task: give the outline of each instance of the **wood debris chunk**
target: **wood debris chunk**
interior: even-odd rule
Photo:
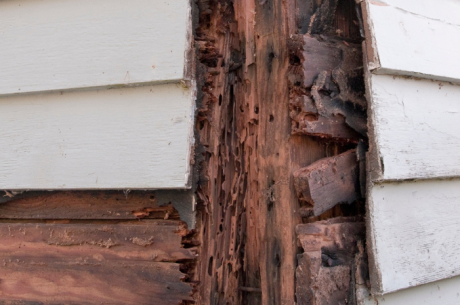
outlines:
[[[311,211],[315,217],[341,203],[351,203],[360,198],[359,169],[355,148],[337,156],[322,159],[310,165],[299,170],[294,173],[294,184],[299,200],[307,203],[312,207]]]
[[[352,299],[354,287],[355,255],[359,250],[359,246],[364,238],[364,222],[355,222],[357,217],[338,217],[326,221],[322,221],[309,224],[301,224],[296,227],[299,241],[305,252],[302,254],[298,255],[298,266],[296,270],[296,290],[297,304],[329,305],[348,304],[346,301]]]

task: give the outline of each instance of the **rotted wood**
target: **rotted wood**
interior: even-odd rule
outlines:
[[[346,203],[350,204],[361,197],[359,166],[355,148],[346,152],[336,156],[322,159],[308,166],[297,171],[293,174],[295,187],[300,201],[303,201],[310,205],[310,211],[311,215],[317,216],[341,203]],[[307,214],[305,210],[303,214]]]
[[[335,37],[299,35],[292,37],[289,43],[291,60],[289,79],[291,84],[290,99],[290,104],[293,134],[304,134],[339,141],[358,143],[359,139],[366,137],[367,129],[367,117],[366,113],[367,105],[364,95],[364,85],[361,46]]]
[[[296,27],[285,28],[288,18],[288,4],[280,0],[270,1],[198,1],[200,16],[200,24],[196,32],[196,39],[199,43],[200,58],[202,100],[199,109],[197,127],[200,145],[197,163],[202,168],[198,191],[202,239],[200,266],[200,304],[293,304],[295,300],[295,270],[297,253],[295,227],[302,220],[298,212],[299,204],[291,177],[293,172],[339,150],[336,145],[325,146],[311,138],[291,135],[287,75],[289,56],[287,45],[288,37],[297,31]]]
[[[156,304],[175,305],[184,300],[191,300],[191,285],[180,281],[185,275],[179,271],[180,265],[175,263],[142,262],[130,261],[125,262],[115,261],[101,261],[96,258],[77,262],[71,262],[67,260],[58,260],[52,257],[43,257],[39,259],[30,260],[14,256],[6,260],[4,258],[1,265],[0,286],[2,304]]]
[[[298,255],[299,262],[296,272],[296,288],[297,304],[320,305],[344,305],[349,303],[353,297],[356,280],[356,256],[363,248],[362,243],[364,239],[365,229],[364,224],[359,217],[341,217],[309,224],[301,224],[296,227],[299,242],[305,252]]]
[[[182,238],[187,232],[186,227],[178,221],[150,220],[123,223],[99,222],[83,223],[64,221],[56,223],[44,223],[4,222],[0,223],[0,291],[2,300],[43,302],[48,304],[63,303],[93,304],[97,303],[150,304],[176,304],[183,300],[191,300],[192,286],[184,281],[186,274],[181,272],[179,262],[195,259],[194,249],[183,249]]]
[[[176,221],[150,220],[141,222],[103,223],[4,223],[0,223],[0,258],[7,259],[14,256],[19,256],[33,260],[39,260],[45,257],[51,256],[57,259],[66,259],[70,261],[82,261],[96,257],[100,260],[137,260],[167,262],[175,262],[195,258],[194,249],[184,249],[181,243],[186,230],[185,226]]]
[[[9,219],[104,219],[134,220],[141,218],[179,220],[185,221],[190,229],[194,229],[195,221],[194,200],[192,191],[166,190],[159,190],[155,191],[133,191],[129,192],[117,191],[77,191],[55,192],[41,192],[37,191],[17,193],[10,191],[5,191],[5,195],[0,198],[0,218]]]
[[[341,81],[341,69],[348,69],[348,62],[337,60],[337,64],[316,71],[309,89],[291,77],[293,68],[302,75],[302,58],[293,56],[290,37],[303,37],[296,21],[297,6],[310,5],[314,1],[269,1],[223,0],[217,1],[199,0],[197,4],[199,11],[199,21],[195,39],[198,43],[200,101],[197,120],[197,164],[201,170],[198,187],[200,230],[203,240],[200,248],[201,258],[198,263],[200,272],[199,304],[295,304],[297,252],[295,227],[302,221],[292,173],[323,158],[339,154],[351,148],[364,136],[349,126],[348,134],[336,136],[346,124],[343,114],[350,104],[346,84],[342,84],[341,90],[331,77]],[[330,142],[327,146],[320,138],[292,132],[290,98],[299,97],[299,103],[311,101],[312,110],[304,116],[314,119],[334,106],[342,111],[333,117],[338,121],[335,133],[329,132],[328,139],[339,139],[340,143]],[[322,71],[328,71],[327,85],[336,86],[329,92],[318,81],[317,90],[322,103],[327,105],[319,108],[310,89]],[[336,8],[334,18],[315,16],[328,22],[328,33],[334,33],[343,26],[336,17],[341,14]],[[345,38],[344,42],[330,42],[338,48],[337,55],[340,59],[342,47],[355,42]],[[345,100],[332,101],[332,92]],[[339,10],[342,1],[336,4]],[[328,64],[325,58],[323,64]]]

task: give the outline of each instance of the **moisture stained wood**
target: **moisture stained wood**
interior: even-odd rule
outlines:
[[[20,257],[11,257],[11,260],[4,261],[0,268],[0,286],[1,298],[3,302],[16,304],[23,302],[28,302],[50,304],[153,304],[176,305],[183,300],[190,300],[191,286],[179,280],[184,276],[179,270],[179,264],[170,263],[140,262],[120,262],[115,261],[107,262],[101,262],[96,259],[79,262],[60,261],[50,258],[27,260]]]
[[[122,192],[81,192],[38,192],[27,193],[11,198],[8,202],[0,203],[0,218],[9,219],[119,219],[158,218],[177,219],[179,216],[172,206],[168,205],[169,202],[161,201],[162,196],[156,197],[157,192],[132,192],[126,195]],[[145,215],[141,215],[142,211]]]
[[[363,6],[368,15],[369,33],[369,39],[378,58],[371,63],[370,67],[375,73],[397,75],[408,75],[433,79],[460,82],[460,61],[457,51],[460,47],[460,22],[458,17],[460,13],[460,5],[459,1],[445,0],[436,1],[424,0],[408,0],[404,1],[392,0],[365,0]]]
[[[22,223],[0,223],[0,261],[8,261],[13,257],[20,257],[28,261],[40,261],[44,258],[48,257],[69,262],[79,263],[93,259],[100,261],[121,260],[163,261],[170,262],[194,258],[194,254],[191,249],[185,249],[181,247],[181,238],[186,229],[176,221],[150,220],[141,222],[101,223]]]
[[[339,154],[349,148],[335,143],[325,145],[321,140],[301,134],[292,134],[289,103],[291,82],[289,80],[291,53],[288,38],[298,35],[296,1],[229,1],[216,1],[198,0],[200,19],[195,38],[199,43],[199,60],[198,71],[203,71],[198,87],[202,89],[203,97],[198,109],[197,126],[199,144],[196,149],[198,153],[197,162],[202,170],[198,187],[200,226],[203,239],[200,249],[201,257],[197,265],[200,271],[199,304],[282,304],[290,305],[295,303],[297,252],[295,226],[302,221],[292,175],[296,170],[307,166],[324,157]]]
[[[0,189],[19,190],[104,189],[140,189],[189,188],[190,160],[192,140],[193,104],[193,94],[191,89],[187,89],[177,84],[160,85],[118,89],[8,96],[0,97],[0,119],[3,127],[0,131],[2,142],[0,149]]]
[[[354,259],[359,247],[359,243],[364,239],[364,223],[353,217],[347,218],[343,217],[339,217],[324,221],[320,221],[308,224],[301,224],[296,227],[299,241],[305,253],[298,255],[299,264],[296,270],[296,277],[297,283],[296,288],[297,304],[302,305],[307,305],[311,304],[320,305],[338,304],[343,305],[348,304],[346,300],[350,300],[350,296],[354,288],[354,284],[352,278]]]
[[[186,53],[191,46],[188,35],[191,31],[190,0],[179,0],[171,1],[157,0],[111,1],[107,0],[95,1],[47,0],[43,1],[23,0],[0,1],[0,39],[2,43],[0,50],[0,95],[43,91],[156,82],[177,82],[185,78],[184,73],[190,63],[186,59]]]
[[[312,37],[308,35],[292,35],[289,42],[290,56],[289,78],[291,85],[290,104],[293,134],[307,135],[345,142],[358,142],[360,138],[365,138],[367,130],[366,102],[364,94],[361,45],[350,43],[337,37]]]
[[[189,260],[195,257],[193,249],[183,249],[182,238],[187,231],[184,225],[177,221],[152,220],[130,222],[95,222],[87,223],[63,221],[52,223],[0,222],[0,292],[2,301],[42,302],[48,304],[59,304],[66,303],[89,304],[109,303],[114,304],[176,304],[182,300],[190,300],[192,287],[183,281],[185,276],[176,262]]]
[[[460,86],[438,81],[409,79],[383,75],[372,75],[369,80],[371,85],[370,94],[374,113],[372,123],[375,134],[373,141],[379,156],[377,162],[382,162],[382,169],[374,179],[378,180],[427,179],[450,177],[456,177],[460,175],[460,140],[458,133],[460,126]]]
[[[311,212],[314,216],[318,216],[338,204],[343,203],[351,203],[360,198],[359,167],[356,154],[356,150],[352,149],[337,156],[321,159],[308,166],[297,171],[293,174],[295,187],[300,200],[305,202],[311,205]]]
[[[460,233],[460,219],[458,211],[460,203],[460,179],[451,180],[430,180],[414,182],[375,184],[370,191],[368,209],[370,223],[368,228],[369,252],[373,256],[371,262],[371,280],[373,293],[383,294],[459,275],[460,259],[458,255],[460,248],[458,237]]]

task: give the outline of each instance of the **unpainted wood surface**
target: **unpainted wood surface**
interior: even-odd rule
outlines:
[[[369,194],[368,213],[370,220],[368,231],[368,241],[373,258],[371,272],[372,289],[374,293],[387,293],[455,276],[460,274],[460,245],[458,238],[460,231],[460,179],[451,180],[430,180],[414,182],[392,183],[385,183],[373,186]]]
[[[356,152],[357,150],[353,149],[336,156],[322,159],[304,168],[300,169],[293,174],[295,188],[300,200],[306,202],[311,205],[311,211],[314,216],[318,216],[324,212],[332,208],[339,203],[351,203],[360,198],[359,169]]]
[[[47,257],[40,259],[29,260],[19,257],[11,257],[0,265],[0,287],[1,299],[5,302],[15,304],[22,301],[43,304],[155,304],[176,305],[183,300],[190,300],[191,286],[179,280],[184,276],[179,270],[179,264],[173,263],[160,263],[144,261],[137,262],[133,261],[129,262],[116,261],[102,262],[95,259],[78,262],[62,261]]]
[[[342,142],[358,142],[360,138],[365,138],[367,129],[366,102],[364,94],[361,45],[349,43],[337,37],[312,37],[308,35],[291,35],[289,43],[290,55],[289,79],[292,87],[290,93],[290,114],[292,121],[292,134],[314,136]]]
[[[111,1],[107,0],[97,1],[47,0],[43,1],[25,0],[8,0],[0,2],[0,40],[3,44],[0,48],[0,95],[18,93],[131,84],[151,82],[177,82],[184,78],[184,70],[189,63],[186,62],[186,51],[191,47],[188,35],[190,28],[190,0],[157,0]]]
[[[306,224],[301,224],[296,227],[296,232],[304,253],[298,255],[298,265],[296,269],[296,300],[298,305],[308,305],[312,304],[323,305],[343,305],[347,304],[354,289],[353,270],[355,255],[358,251],[360,241],[364,240],[364,223],[353,217],[338,217],[326,221],[322,221]]]
[[[379,178],[383,180],[418,179],[449,177],[455,177],[460,175],[460,139],[458,132],[460,125],[460,86],[438,81],[409,79],[383,75],[372,75],[370,79],[371,83],[371,96],[374,115],[372,122],[375,133],[374,141],[379,152],[383,170]]]
[[[358,299],[358,305],[406,305],[410,304],[431,305],[458,305],[460,298],[460,277],[455,277],[453,278],[447,279],[407,289],[393,293],[390,293],[383,296],[371,296],[364,285],[357,289]]]
[[[44,257],[78,263],[90,259],[95,259],[99,261],[120,260],[133,260],[174,262],[181,260],[194,258],[194,253],[189,249],[181,248],[181,234],[187,230],[176,221],[149,220],[141,222],[137,221],[130,223],[75,223],[40,223],[12,223],[4,222],[0,223],[0,260],[7,261],[13,257],[22,258],[28,261],[41,261]]]
[[[407,0],[403,1],[393,0],[365,0],[367,7],[368,19],[372,37],[379,61],[374,67],[381,66],[375,70],[376,73],[389,74],[411,75],[433,79],[460,82],[460,59],[457,51],[460,46],[460,2],[453,0],[441,0],[437,1],[423,0]]]
[[[173,202],[164,200],[161,192],[147,191],[149,192],[138,192],[136,191],[126,194],[122,192],[110,191],[93,191],[89,192],[81,191],[71,191],[67,192],[29,192],[18,195],[6,201],[4,197],[0,205],[0,218],[7,219],[35,219],[39,220],[48,219],[52,220],[59,219],[91,219],[95,220],[112,219],[117,219],[132,220],[142,218],[154,218],[179,219],[179,214],[174,210]],[[192,205],[191,198],[187,205]]]
[[[192,91],[177,84],[160,85],[118,89],[75,92],[61,92],[32,95],[9,96],[0,98],[0,120],[2,124],[0,135],[2,142],[0,149],[0,189],[141,189],[164,188],[188,188],[192,139],[193,105]]]

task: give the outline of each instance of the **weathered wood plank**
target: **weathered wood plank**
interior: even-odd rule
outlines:
[[[442,82],[401,78],[383,75],[372,75],[370,79],[373,116],[372,122],[375,134],[372,140],[376,145],[380,160],[375,160],[382,163],[382,169],[376,180],[425,179],[432,178],[455,177],[460,175],[460,140],[458,133],[460,118],[460,86]]]
[[[2,124],[0,135],[2,142],[0,149],[0,189],[46,189],[126,189],[189,188],[190,157],[193,132],[193,98],[192,91],[175,84],[162,85],[96,91],[50,93],[38,95],[19,95],[0,98],[0,120]]]
[[[105,219],[132,219],[145,218],[178,219],[179,216],[172,206],[168,205],[169,201],[162,200],[161,192],[156,192],[152,191],[144,192],[135,191],[128,194],[122,192],[110,191],[94,191],[90,192],[80,191],[71,191],[67,192],[37,192],[25,193],[9,199],[8,201],[0,204],[0,218],[7,219],[94,219],[102,220]]]
[[[460,47],[460,22],[458,17],[460,13],[460,5],[459,1],[445,0],[436,1],[424,0],[408,0],[404,1],[392,0],[365,0],[365,9],[367,10],[368,24],[374,50],[379,60],[371,63],[371,67],[376,74],[409,75],[433,79],[460,82],[460,61],[457,51]],[[447,47],[445,41],[449,42]]]
[[[387,293],[455,276],[460,274],[460,245],[458,238],[460,231],[460,219],[459,215],[460,197],[460,179],[452,180],[428,180],[415,182],[389,183],[374,185],[370,191],[368,202],[368,213],[370,221],[368,229],[368,242],[371,261],[371,280],[373,293]]]
[[[13,301],[29,301],[34,303],[57,304],[167,304],[175,305],[184,300],[191,300],[191,293],[192,287],[188,284],[181,281],[184,276],[179,270],[179,264],[151,262],[129,262],[113,261],[107,262],[94,259],[78,262],[60,261],[50,257],[42,257],[42,259],[27,259],[12,256],[9,260],[4,260],[0,267],[0,291],[2,301],[6,303]]]
[[[165,1],[161,0],[109,1],[71,1],[47,0],[38,2],[28,0],[0,1],[0,39],[4,47],[0,48],[0,94],[14,94],[18,93],[131,84],[151,82],[177,82],[184,78],[184,71],[188,66],[185,53],[191,46],[188,35],[191,30],[190,22],[190,2],[186,0]]]
[[[360,198],[359,167],[355,148],[337,156],[322,159],[304,168],[298,170],[293,174],[296,191],[300,200],[305,202],[311,206],[311,212],[315,217],[341,203],[351,203]]]
[[[0,223],[0,258],[7,261],[12,257],[20,257],[30,260],[40,260],[45,257],[77,262],[95,258],[101,261],[116,260],[127,260],[164,261],[173,262],[186,259],[196,258],[192,250],[182,248],[181,243],[182,236],[187,229],[177,221],[150,220],[141,222],[123,223],[55,223]]]

